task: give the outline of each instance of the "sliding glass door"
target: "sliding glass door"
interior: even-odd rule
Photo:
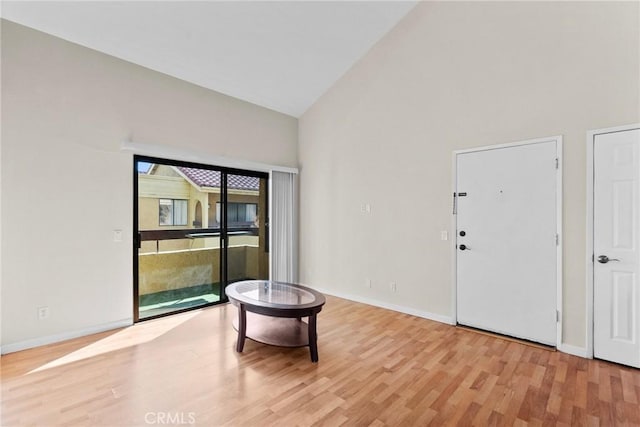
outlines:
[[[267,179],[230,173],[227,177],[227,215],[226,219],[227,247],[227,271],[226,282],[231,283],[237,281],[251,279],[269,279],[269,267],[267,237]]]
[[[255,172],[231,170],[211,166],[138,156],[134,156],[134,229],[136,237],[134,251],[134,316],[137,321],[227,301],[223,288],[232,281],[268,278],[268,241],[267,174]]]

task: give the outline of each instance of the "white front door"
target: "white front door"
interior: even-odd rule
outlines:
[[[593,264],[594,290],[594,356],[600,358],[640,368],[640,289],[638,280],[640,257],[639,245],[640,205],[640,129],[595,135],[593,143],[594,165],[594,260]]]
[[[557,339],[556,303],[557,299],[557,191],[558,173],[557,166],[558,140],[548,141],[469,152],[461,152],[456,155],[457,216],[456,221],[456,267],[457,323],[555,346]]]

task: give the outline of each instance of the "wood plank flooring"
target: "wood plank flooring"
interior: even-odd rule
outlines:
[[[237,311],[232,305],[215,307],[8,355],[1,357],[1,426],[78,426],[201,425],[205,426],[312,425],[322,426],[527,425],[640,425],[640,370],[545,350],[330,296],[324,310],[318,315],[319,363],[310,363],[308,348],[289,349],[266,346],[247,340],[243,354],[234,352],[236,334],[230,324]]]

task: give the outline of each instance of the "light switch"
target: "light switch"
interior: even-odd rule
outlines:
[[[122,242],[122,230],[118,229],[114,229],[116,230],[113,230],[113,241],[116,242]]]
[[[441,240],[444,241],[448,240],[448,231],[444,230],[442,231],[441,232]]]

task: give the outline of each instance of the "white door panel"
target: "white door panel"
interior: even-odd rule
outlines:
[[[556,191],[557,179],[555,141],[457,154],[457,193],[467,193],[457,198],[457,252],[456,263],[457,299],[457,319],[458,323],[551,345],[556,345],[556,315],[557,269],[556,235],[557,229]],[[466,250],[459,249],[465,244]]]
[[[640,129],[595,135],[594,144],[594,337],[594,356],[608,360],[633,366],[640,367],[640,322],[638,311],[640,304],[638,277],[640,258],[638,228],[640,224],[639,212],[640,194]],[[609,260],[603,259],[605,255]]]

